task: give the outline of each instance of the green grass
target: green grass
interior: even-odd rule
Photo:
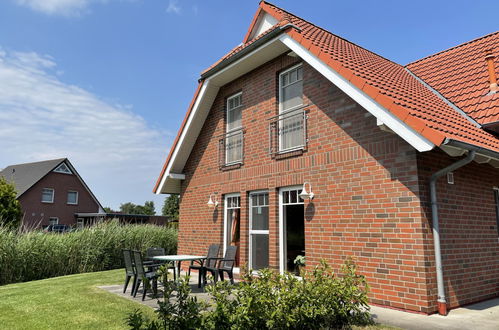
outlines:
[[[0,324],[2,329],[126,329],[125,317],[133,310],[140,309],[144,314],[152,317],[154,313],[151,308],[118,296],[98,288],[97,286],[117,284],[122,284],[124,275],[123,269],[109,271],[72,275],[29,282],[0,286]]]

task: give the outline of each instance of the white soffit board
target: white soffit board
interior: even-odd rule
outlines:
[[[194,104],[185,126],[178,141],[159,185],[155,193],[160,194],[164,188],[166,180],[179,180],[170,176],[171,172],[182,173],[185,164],[207,116],[220,87],[289,50],[278,38],[274,38],[238,60],[206,79],[203,84]]]
[[[324,76],[369,112],[376,117],[378,121],[383,123],[417,150],[421,152],[432,150],[434,148],[434,144],[422,136],[401,120],[386,109],[380,105],[334,70],[320,60],[288,35],[283,35],[279,38],[283,43],[310,65]]]
[[[258,36],[266,31],[279,22],[272,16],[267,13],[263,13],[265,14],[259,16],[255,25],[252,30],[252,31],[248,40],[250,40]]]

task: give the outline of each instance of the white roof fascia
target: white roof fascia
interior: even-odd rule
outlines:
[[[186,123],[185,128],[182,133],[176,145],[171,158],[164,173],[160,183],[155,193],[157,194],[161,194],[162,189],[164,185],[166,179],[170,176],[170,172],[173,164],[174,163],[180,148],[185,138],[189,131],[192,124],[193,119],[198,109],[202,99],[208,87],[210,80],[208,79],[204,81],[200,91],[197,97],[192,110]]]
[[[325,77],[369,112],[417,150],[421,152],[432,150],[435,146],[433,143],[425,138],[389,111],[380,105],[361,90],[352,84],[342,76],[323,62],[288,35],[283,35],[279,38],[284,44]]]

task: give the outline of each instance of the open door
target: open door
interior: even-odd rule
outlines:
[[[305,242],[304,209],[304,201],[299,196],[302,186],[296,187],[282,188],[279,197],[280,203],[279,207],[280,211],[280,269],[281,272],[287,271],[298,275],[298,270],[294,262],[294,261],[298,255],[305,256]]]

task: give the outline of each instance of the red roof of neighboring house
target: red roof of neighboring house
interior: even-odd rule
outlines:
[[[499,76],[499,31],[452,48],[411,63],[406,66],[410,70],[475,120],[481,124],[491,123],[499,121],[499,93],[488,95],[490,82],[485,56],[487,50],[491,50],[495,55],[495,63],[496,77]]]

